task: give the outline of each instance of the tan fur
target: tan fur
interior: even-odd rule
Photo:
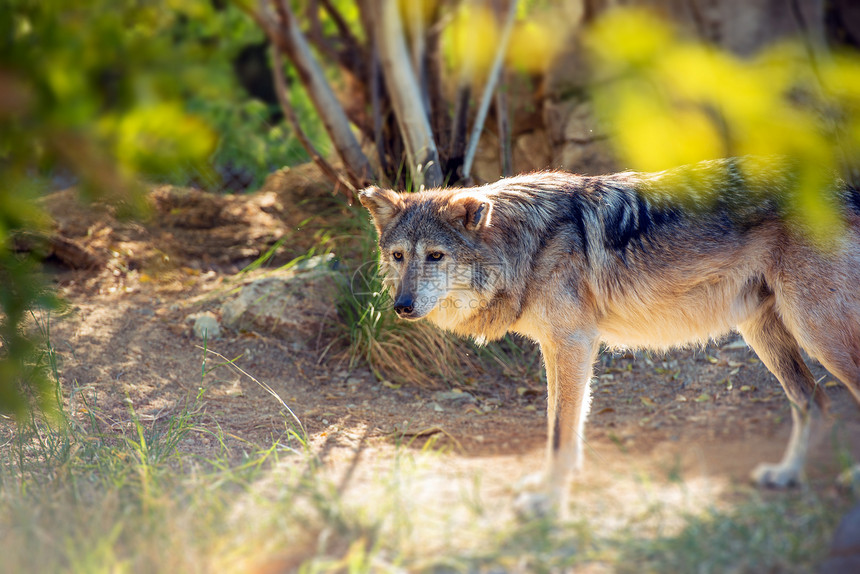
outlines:
[[[845,224],[823,250],[813,244],[800,224],[788,222],[787,198],[792,194],[790,165],[738,159],[708,162],[657,174],[626,173],[588,178],[560,172],[542,172],[510,178],[478,188],[403,194],[372,188],[361,193],[361,201],[370,211],[380,235],[380,268],[394,294],[396,311],[405,319],[428,319],[443,328],[484,341],[515,331],[540,343],[549,382],[547,467],[540,492],[523,498],[526,505],[545,511],[564,497],[570,471],[581,466],[583,430],[589,402],[589,383],[600,342],[615,347],[666,349],[680,345],[701,344],[737,329],[779,380],[793,404],[794,431],[783,461],[754,470],[758,483],[783,486],[799,481],[803,469],[810,426],[827,403],[800,355],[801,347],[818,359],[860,399],[860,194],[839,182],[822,191],[822,200],[838,206]]]

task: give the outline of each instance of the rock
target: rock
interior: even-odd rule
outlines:
[[[208,312],[204,312],[197,315],[194,320],[193,331],[194,335],[199,338],[208,340],[220,338],[220,325],[216,316],[212,313]]]
[[[606,136],[595,119],[591,103],[574,97],[568,99],[553,101],[548,100],[544,106],[544,118],[548,128],[548,135],[553,151],[553,164],[578,173],[591,174],[614,172],[615,166]]]
[[[224,325],[239,330],[250,330],[269,334],[293,343],[304,344],[317,337],[325,321],[336,316],[335,302],[341,283],[345,280],[341,274],[331,268],[331,255],[314,257],[284,272],[256,280],[242,288],[238,296],[222,305],[221,312]]]
[[[433,398],[437,401],[444,401],[448,400],[457,401],[464,401],[475,402],[476,400],[474,396],[467,392],[459,391],[441,391],[434,393]]]

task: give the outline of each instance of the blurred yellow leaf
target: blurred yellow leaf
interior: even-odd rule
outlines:
[[[755,57],[743,59],[699,42],[680,39],[672,28],[650,12],[637,9],[610,10],[587,34],[586,42],[600,71],[593,90],[596,111],[606,124],[613,143],[623,162],[636,170],[655,171],[727,156],[754,156],[763,159],[745,160],[742,170],[746,187],[752,192],[769,194],[776,199],[785,219],[822,250],[832,249],[846,228],[841,208],[834,200],[841,158],[855,158],[860,151],[860,57],[840,52],[813,70],[806,48],[797,42],[784,42],[771,46]],[[694,169],[668,191],[690,194],[720,187],[724,181],[698,180]]]
[[[499,24],[494,14],[488,7],[463,2],[451,22],[444,30],[442,40],[445,53],[452,67],[469,76],[474,80],[484,76],[491,65],[496,51],[500,35]]]
[[[506,57],[508,65],[518,70],[527,72],[538,73],[546,70],[560,50],[567,39],[566,31],[558,25],[546,20],[529,19],[518,22],[512,32]]]
[[[586,37],[587,46],[598,56],[596,57],[614,68],[645,63],[662,53],[672,42],[673,33],[667,24],[650,11],[640,9],[613,10],[597,22]]]

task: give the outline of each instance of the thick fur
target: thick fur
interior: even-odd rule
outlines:
[[[601,342],[613,347],[662,349],[705,342],[737,329],[780,382],[793,404],[794,431],[782,463],[760,466],[753,474],[759,483],[783,486],[800,480],[811,424],[827,402],[801,357],[803,347],[860,397],[860,193],[838,182],[821,191],[821,200],[836,209],[845,223],[826,240],[814,242],[803,218],[791,209],[794,183],[786,164],[775,160],[726,159],[653,174],[629,172],[590,178],[552,170],[513,177],[480,187],[401,194],[377,188],[364,189],[359,199],[370,211],[379,235],[381,271],[395,298],[395,309],[404,319],[428,319],[443,328],[484,342],[514,331],[539,342],[546,366],[548,385],[548,461],[542,491],[527,503],[550,507],[565,495],[569,472],[582,464],[583,427],[588,410],[591,369]]]

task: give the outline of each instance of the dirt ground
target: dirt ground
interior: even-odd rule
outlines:
[[[73,251],[72,256],[56,248],[46,264],[69,308],[51,320],[51,340],[60,355],[61,383],[73,406],[94,401],[104,422],[115,429],[130,423],[129,402],[144,422],[166,419],[203,388],[201,425],[221,425],[227,446],[239,453],[253,445],[267,446],[287,432],[280,403],[253,380],[210,355],[204,363],[203,341],[194,336],[187,316],[204,311],[219,312],[220,304],[261,271],[236,275],[279,239],[285,240],[268,267],[280,265],[323,240],[332,223],[360,212],[340,204],[311,173],[300,168],[275,176],[257,193],[240,196],[212,196],[194,191],[158,187],[152,194],[153,215],[144,223],[116,218],[111,208],[86,206],[76,202],[73,189],[57,192],[44,202],[56,221],[56,233]],[[513,482],[540,466],[546,434],[545,391],[537,381],[516,381],[490,371],[476,374],[473,384],[457,386],[441,381],[437,388],[385,385],[363,367],[350,371],[343,356],[332,351],[320,362],[321,340],[298,346],[262,332],[225,330],[221,337],[207,345],[277,392],[305,426],[314,449],[333,467],[360,460],[368,463],[400,444],[418,450],[429,440],[440,449],[439,472],[465,476],[478,469],[488,477],[488,496],[509,496]],[[677,351],[658,356],[642,353],[602,357],[597,367],[592,409],[586,429],[586,470],[579,484],[596,484],[608,477],[631,476],[635,469],[648,468],[668,476],[677,471],[690,481],[700,477],[741,484],[757,462],[779,460],[790,430],[790,407],[776,381],[737,336],[702,349]],[[811,481],[827,490],[840,469],[836,452],[845,447],[860,459],[860,416],[847,390],[815,363],[810,364],[833,402],[830,428],[815,438],[809,472]],[[199,432],[184,447],[204,454],[220,447],[211,435]]]

